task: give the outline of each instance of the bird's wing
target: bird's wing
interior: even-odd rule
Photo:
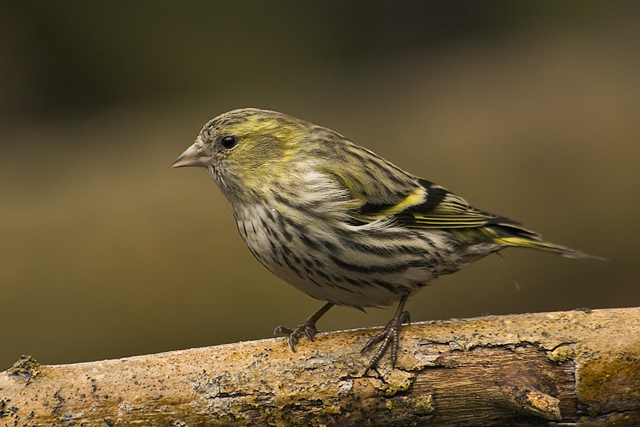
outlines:
[[[396,215],[398,221],[411,228],[475,228],[494,224],[509,225],[519,225],[515,222],[504,217],[479,210],[469,205],[467,201],[443,188],[428,181],[420,179],[419,184],[426,192],[426,200],[422,203],[411,206]]]
[[[356,224],[366,224],[379,220],[391,220],[400,225],[411,228],[430,229],[474,228],[495,224],[520,228],[518,223],[509,219],[473,208],[464,199],[433,183],[407,173],[367,150],[349,143],[334,146],[335,151],[322,152],[322,157],[325,161],[319,171],[349,194],[351,201],[348,205],[347,215]]]
[[[493,224],[510,225],[518,225],[517,223],[504,217],[481,211],[472,207],[462,198],[437,185],[422,179],[417,179],[412,187],[402,191],[384,191],[378,190],[376,194],[386,196],[373,199],[367,198],[352,210],[351,216],[357,221],[364,223],[368,223],[376,220],[393,218],[397,223],[410,228],[431,229],[470,228],[482,227]]]

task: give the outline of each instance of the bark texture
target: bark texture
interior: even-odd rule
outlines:
[[[487,317],[412,324],[403,328],[397,369],[391,370],[387,358],[364,378],[362,374],[371,354],[359,354],[365,340],[380,329],[367,329],[319,334],[314,342],[302,339],[295,354],[290,351],[284,338],[262,340],[119,359],[67,365],[40,366],[31,356],[23,356],[12,368],[0,374],[0,426],[268,426],[365,426],[369,425],[500,426],[560,425],[565,426],[640,426],[640,308],[591,310]]]

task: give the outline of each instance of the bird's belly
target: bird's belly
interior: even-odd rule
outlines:
[[[342,305],[357,307],[386,306],[398,301],[403,295],[412,293],[439,274],[440,262],[428,253],[431,242],[416,241],[414,233],[408,232],[404,235],[395,230],[398,235],[395,240],[385,236],[378,238],[370,233],[346,232],[332,232],[330,227],[315,229],[308,224],[297,224],[290,221],[281,221],[276,212],[261,212],[257,215],[236,215],[236,222],[239,231],[253,255],[269,270],[278,277],[314,298]]]

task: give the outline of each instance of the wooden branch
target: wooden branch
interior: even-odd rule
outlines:
[[[304,339],[293,354],[283,339],[271,339],[112,360],[66,365],[40,366],[32,357],[24,357],[0,376],[0,426],[157,426],[310,425],[357,426],[378,425],[481,426],[578,425],[583,426],[640,425],[640,308],[497,316],[413,324],[402,329],[398,367],[391,371],[387,358],[366,377],[361,377],[370,354],[360,355],[360,347],[378,329],[369,329],[319,334],[314,342]]]

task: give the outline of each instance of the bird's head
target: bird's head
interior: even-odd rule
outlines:
[[[311,125],[278,112],[248,108],[231,111],[220,115],[208,122],[201,131],[194,144],[178,157],[171,167],[204,167],[228,198],[251,192],[258,196],[265,191],[272,191],[273,182],[282,182],[282,177],[287,175],[291,168],[295,166],[297,152],[302,145]]]

